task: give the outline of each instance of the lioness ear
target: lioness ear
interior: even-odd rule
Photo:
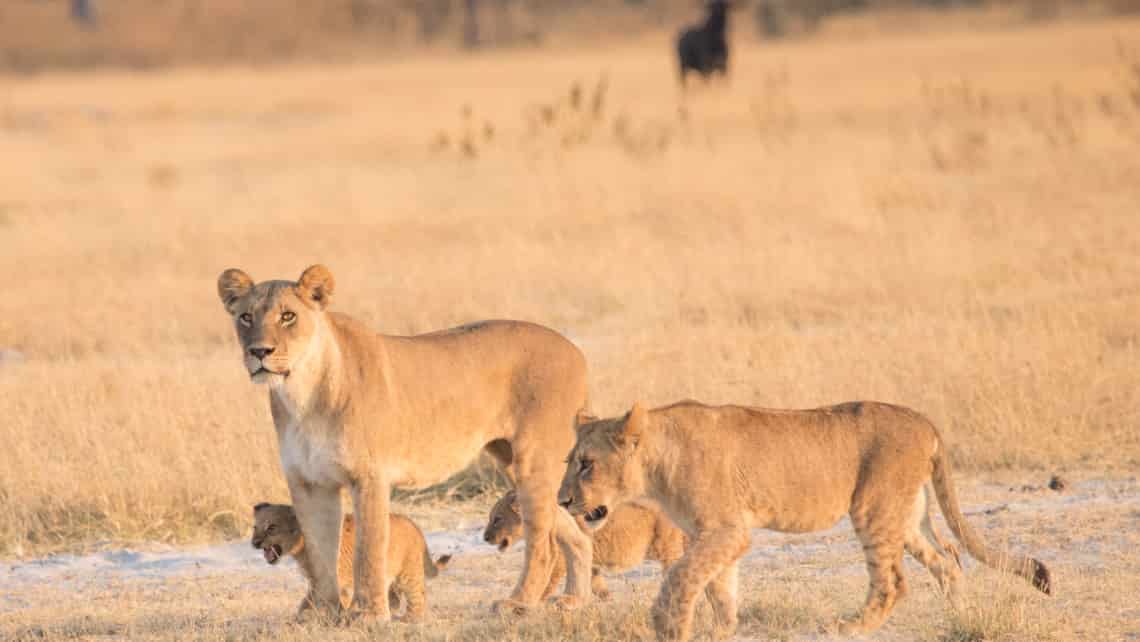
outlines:
[[[247,294],[252,288],[254,283],[250,276],[241,270],[234,268],[224,270],[219,277],[217,283],[218,294],[227,311],[232,314],[233,310],[232,306],[239,299]]]
[[[335,281],[330,271],[323,265],[317,264],[309,267],[303,272],[298,281],[297,288],[301,296],[306,302],[310,302],[319,309],[324,309],[331,299],[335,286]]]
[[[270,504],[265,502],[264,502],[254,505],[253,509],[255,513],[269,506],[270,506]]]
[[[584,408],[578,410],[575,417],[575,430],[579,432],[584,425],[598,421],[598,417],[588,413]]]
[[[623,419],[620,431],[615,437],[615,441],[620,445],[629,445],[636,448],[648,424],[648,412],[639,400],[633,406]]]

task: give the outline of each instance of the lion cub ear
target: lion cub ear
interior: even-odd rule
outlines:
[[[316,264],[307,268],[298,279],[297,288],[299,294],[305,302],[309,303],[319,309],[325,309],[330,301],[335,288],[335,281],[329,269],[322,265]]]
[[[648,412],[641,402],[637,401],[623,419],[617,435],[615,435],[615,442],[620,446],[628,445],[634,448],[636,448],[644,432],[648,425]]]
[[[218,294],[227,311],[233,314],[233,306],[236,301],[250,292],[254,285],[252,278],[240,269],[231,268],[226,270],[218,277],[217,286]]]

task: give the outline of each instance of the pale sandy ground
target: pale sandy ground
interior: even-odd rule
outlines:
[[[503,621],[489,614],[490,603],[510,591],[522,561],[520,546],[503,555],[481,542],[482,506],[470,504],[411,511],[420,521],[453,526],[427,534],[433,554],[454,553],[452,567],[428,585],[431,614],[426,625],[332,629],[286,623],[305,586],[293,568],[267,566],[244,540],[195,549],[148,546],[2,563],[0,567],[0,637],[7,639],[105,638],[180,639],[463,639],[546,638],[605,639],[607,621],[615,620],[613,637],[636,638],[646,634],[645,611],[661,579],[657,565],[649,563],[608,581],[614,598],[580,615],[586,630],[545,609],[519,622]],[[866,640],[1058,639],[1140,639],[1140,559],[1132,552],[1140,543],[1140,483],[1136,478],[1104,480],[1092,474],[1070,477],[1066,492],[1044,489],[1045,477],[960,481],[966,513],[989,541],[1034,554],[1051,566],[1056,577],[1056,597],[1047,598],[966,559],[969,605],[964,615],[951,614],[926,572],[908,559],[911,592],[886,627]],[[827,532],[793,536],[756,530],[753,546],[743,561],[740,640],[829,640],[826,627],[835,616],[852,613],[863,596],[865,574],[859,549],[845,521]],[[707,635],[707,613],[700,613],[698,633]],[[977,621],[988,633],[971,632]]]

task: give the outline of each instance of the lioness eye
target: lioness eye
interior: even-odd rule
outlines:
[[[247,327],[252,326],[252,315],[249,313],[244,313],[239,316],[239,320],[241,324]]]
[[[266,529],[266,534],[270,534],[274,533],[276,529],[276,525],[269,525]]]
[[[592,469],[593,461],[588,459],[581,459],[580,462],[580,473],[584,475],[588,473]]]
[[[284,324],[288,324],[293,322],[296,318],[296,314],[291,311],[284,311],[281,316],[281,320]]]
[[[492,525],[496,525],[496,526],[501,522],[501,518],[499,517],[495,517],[492,521]]]

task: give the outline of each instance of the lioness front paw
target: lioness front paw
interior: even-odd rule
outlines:
[[[860,619],[855,619],[853,620],[840,620],[835,623],[834,628],[841,636],[854,636],[865,632],[866,628]]]
[[[654,627],[658,640],[673,642],[676,641],[687,640],[689,636],[687,623],[680,618],[675,617],[666,611],[659,609],[654,609],[652,616]]]
[[[524,603],[513,599],[504,599],[496,601],[492,604],[492,612],[499,615],[516,616],[521,616],[526,614],[531,608]]]
[[[719,623],[714,626],[712,633],[713,639],[718,640],[730,639],[735,634],[737,626],[735,622],[732,623]]]
[[[311,597],[306,597],[299,605],[294,619],[299,623],[303,624],[310,623],[317,623],[325,625],[335,625],[340,623],[343,612],[341,608],[340,604],[317,604]]]
[[[550,605],[561,611],[571,611],[579,609],[584,605],[585,601],[578,596],[572,595],[559,595],[549,599]]]
[[[378,608],[374,606],[363,605],[355,603],[346,611],[344,620],[349,624],[358,625],[358,624],[367,625],[378,623],[385,623],[391,621],[391,616],[389,610]]]

